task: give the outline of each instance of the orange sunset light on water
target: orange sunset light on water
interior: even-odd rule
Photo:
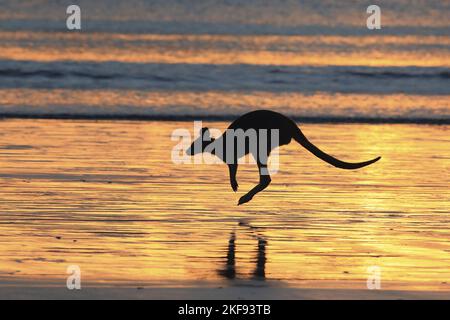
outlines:
[[[350,65],[356,65],[379,66],[450,66],[450,59],[448,53],[434,54],[404,50],[393,51],[388,55],[379,50],[382,46],[410,44],[419,41],[411,36],[300,36],[245,36],[213,35],[159,35],[151,34],[137,35],[90,33],[39,33],[40,37],[50,37],[54,40],[59,38],[60,44],[56,47],[26,47],[12,45],[8,42],[32,40],[36,36],[32,33],[0,32],[0,39],[7,42],[0,46],[0,59],[43,61],[81,61],[104,62],[110,61],[123,62],[148,63],[226,64],[281,65]],[[420,36],[420,42],[426,45],[449,45],[447,36]],[[349,43],[361,50],[353,52],[328,50],[315,52],[315,46],[344,46]],[[235,52],[214,50],[213,43],[221,42],[238,45]],[[79,41],[102,42],[106,47],[88,47]],[[163,50],[154,46],[154,42],[163,42],[172,46],[171,50]],[[286,46],[286,50],[272,51],[270,46]],[[134,46],[136,41],[142,42],[140,46]]]
[[[198,280],[221,280],[217,271],[223,267],[230,231],[235,230],[237,234],[237,263],[242,277],[252,272],[257,251],[254,232],[264,235],[267,240],[266,275],[294,285],[328,287],[345,286],[364,287],[368,265],[377,265],[383,269],[383,288],[399,288],[445,290],[443,283],[450,275],[447,267],[450,257],[445,239],[449,236],[447,228],[439,228],[442,218],[438,213],[445,208],[449,198],[447,184],[442,178],[450,170],[446,162],[448,138],[447,129],[436,127],[381,126],[353,125],[344,134],[340,125],[303,125],[303,131],[330,153],[343,159],[359,160],[380,154],[384,157],[379,165],[357,172],[346,172],[336,175],[335,169],[325,165],[295,145],[281,149],[280,170],[273,178],[273,185],[247,207],[236,207],[237,196],[228,189],[224,165],[175,165],[170,160],[170,139],[165,139],[173,129],[188,123],[167,123],[123,122],[117,131],[114,122],[90,123],[75,121],[54,122],[45,120],[27,121],[18,120],[5,123],[2,127],[10,133],[0,144],[28,144],[31,148],[4,151],[1,160],[4,199],[0,208],[5,213],[3,220],[11,222],[34,217],[35,223],[17,226],[7,223],[0,225],[1,234],[9,234],[7,248],[2,254],[2,270],[15,273],[17,279],[61,279],[66,263],[82,265],[84,281],[160,283],[169,280],[166,285],[182,286]],[[240,173],[241,189],[248,190],[257,174],[253,167],[243,166]],[[439,150],[439,158],[424,164],[420,159],[432,150]],[[432,135],[435,142],[419,147],[417,131],[424,137]],[[236,219],[252,224],[256,229],[252,231],[236,224]],[[414,166],[403,167],[402,162],[415,158]],[[224,128],[225,123],[213,123],[213,127]],[[28,139],[20,128],[25,126]],[[48,203],[59,203],[49,208]],[[15,260],[7,259],[14,253]]]

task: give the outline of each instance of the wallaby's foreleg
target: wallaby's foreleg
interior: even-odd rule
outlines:
[[[259,164],[258,166],[259,168],[260,180],[258,185],[257,185],[246,194],[239,199],[238,205],[240,205],[250,201],[256,194],[262,191],[269,186],[271,180],[270,176],[268,172],[267,166]]]
[[[230,184],[234,192],[235,190],[235,193],[238,189],[238,183],[236,179],[237,169],[238,166],[237,163],[235,164],[228,164],[230,179]]]

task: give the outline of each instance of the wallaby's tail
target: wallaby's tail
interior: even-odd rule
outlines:
[[[302,133],[299,128],[296,128],[297,133],[293,137],[296,141],[313,154],[324,161],[336,167],[344,169],[356,169],[364,167],[369,165],[378,161],[381,157],[376,158],[368,161],[356,163],[351,163],[345,162],[335,158],[328,154],[322,151],[309,141]]]

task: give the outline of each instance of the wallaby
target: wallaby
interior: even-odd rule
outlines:
[[[258,193],[267,188],[271,181],[269,173],[267,169],[267,160],[271,151],[277,147],[289,144],[293,139],[313,154],[324,161],[336,167],[344,169],[358,169],[369,165],[379,160],[381,156],[368,161],[356,163],[350,163],[339,160],[328,154],[322,151],[309,141],[303,134],[294,121],[279,113],[268,110],[256,110],[243,115],[230,124],[226,132],[217,139],[211,138],[210,133],[208,128],[202,128],[198,139],[191,144],[190,148],[185,152],[189,155],[194,155],[197,153],[209,152],[217,156],[228,165],[230,178],[230,182],[232,189],[236,192],[238,188],[238,183],[236,179],[236,175],[238,166],[238,159],[250,153],[252,154],[258,166],[260,177],[260,183],[239,199],[238,205],[248,202]],[[267,146],[266,150],[262,155],[260,150],[255,152],[255,148],[251,146],[249,139],[244,140],[245,148],[238,149],[236,143],[233,142],[234,150],[226,150],[227,145],[228,129],[235,132],[238,130],[245,132],[252,130],[256,131],[256,135],[257,139],[256,144],[260,147],[260,133],[262,128],[267,131],[278,130],[278,141],[274,145],[271,136],[266,136]],[[216,153],[216,147],[225,148],[225,152]],[[236,135],[231,139],[237,139]]]

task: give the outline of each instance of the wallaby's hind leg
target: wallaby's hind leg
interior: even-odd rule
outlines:
[[[257,185],[246,194],[239,199],[238,205],[240,205],[250,201],[256,194],[262,191],[270,185],[271,179],[266,165],[258,164],[260,179],[259,184]]]
[[[238,189],[238,184],[236,179],[237,167],[238,167],[237,163],[235,164],[228,164],[230,179],[230,184],[234,192],[235,190],[235,193]]]

